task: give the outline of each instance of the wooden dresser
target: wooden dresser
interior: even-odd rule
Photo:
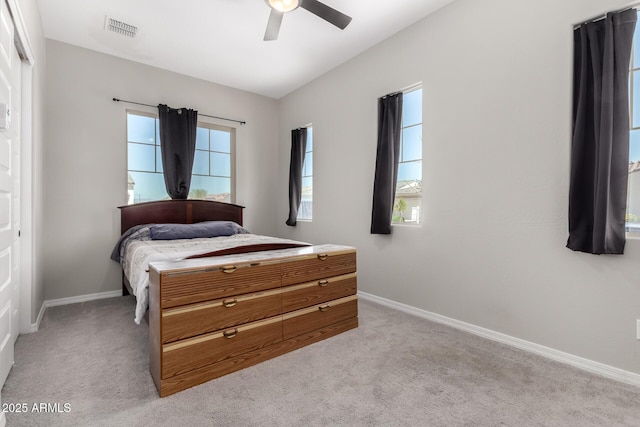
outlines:
[[[336,245],[318,245],[299,248],[169,262],[150,263],[149,310],[149,346],[150,370],[159,393],[163,397],[330,337],[358,326],[357,307],[356,250],[351,247]]]

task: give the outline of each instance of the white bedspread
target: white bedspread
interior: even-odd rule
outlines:
[[[277,243],[304,243],[291,240],[252,234],[236,234],[231,236],[197,239],[173,240],[138,240],[130,242],[127,246],[123,269],[137,299],[137,303],[134,321],[139,325],[148,307],[148,292],[149,280],[147,271],[149,263],[153,261],[168,261],[182,259],[194,255],[246,245]]]

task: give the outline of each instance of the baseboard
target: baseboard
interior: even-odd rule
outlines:
[[[45,300],[44,304],[45,308],[51,307],[71,304],[84,302],[102,299],[110,298],[122,296],[122,290],[118,290],[116,291],[112,291],[97,293],[76,296],[51,300]]]
[[[632,372],[627,371],[544,346],[471,324],[414,307],[360,291],[357,297],[404,312],[474,334],[487,339],[498,342],[551,359],[593,373],[622,382],[640,387],[640,375]]]
[[[43,317],[46,310],[49,307],[59,306],[96,300],[109,298],[122,296],[122,290],[118,290],[116,291],[110,291],[106,292],[89,294],[72,297],[63,298],[51,300],[45,300],[42,305],[35,323],[31,324],[26,330],[21,330],[19,334],[25,334],[34,333],[38,331]],[[2,427],[1,423],[0,427]]]
[[[35,323],[32,323],[26,330],[22,330],[21,329],[20,334],[25,334],[34,333],[38,331],[42,319],[45,311],[46,309],[46,300],[41,306]]]

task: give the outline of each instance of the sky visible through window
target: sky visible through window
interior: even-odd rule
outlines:
[[[169,198],[165,186],[162,165],[162,161],[159,132],[159,122],[156,117],[132,113],[127,113],[128,164],[128,204],[165,199]],[[189,198],[207,199],[228,202],[232,202],[232,138],[231,129],[207,126],[199,123],[196,136],[196,147]]]
[[[404,94],[403,99],[403,106],[402,127],[400,161],[398,172],[398,181],[416,180],[421,181],[422,175],[422,88]]]

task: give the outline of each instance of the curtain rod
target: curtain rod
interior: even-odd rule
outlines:
[[[403,91],[395,91],[397,92],[390,93],[383,96],[378,99],[385,99],[385,98],[397,95],[403,93]]]
[[[387,97],[396,95],[402,93],[410,92],[421,87],[422,86],[422,82],[418,82],[408,86],[398,91],[390,93],[380,97],[381,98],[383,99]]]
[[[242,125],[246,124],[246,121],[243,121],[232,119],[221,117],[210,115],[198,113],[199,116],[203,116],[222,120],[234,122],[238,123]],[[111,99],[115,102],[122,102],[132,104],[145,106],[152,107],[157,107],[157,105],[154,105],[136,102],[132,101],[122,100],[115,97]]]
[[[584,21],[582,23],[576,24],[574,26],[574,30],[578,28],[582,25],[587,23],[594,22],[604,19],[605,19],[608,13],[617,13],[626,11],[634,8],[638,6],[640,6],[640,2],[633,2],[632,4],[622,9],[606,12],[602,13]]]

